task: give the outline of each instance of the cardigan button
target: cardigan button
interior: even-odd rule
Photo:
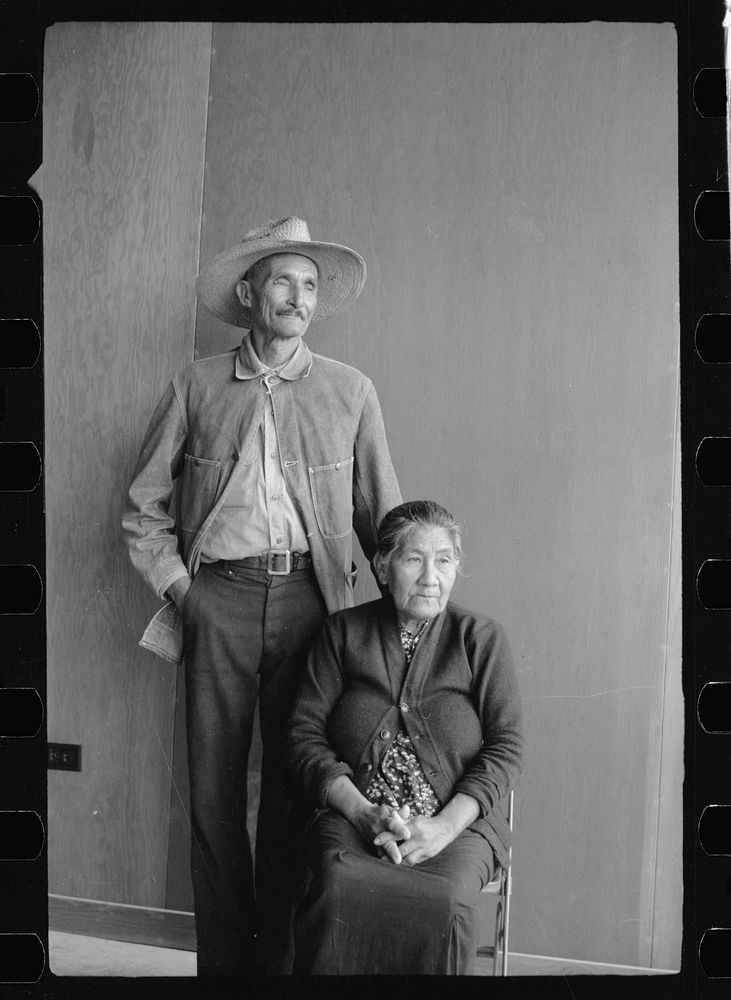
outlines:
[[[403,702],[401,702],[399,707],[402,713],[408,713],[409,709],[409,707],[407,703]]]
[[[390,738],[391,734],[389,730],[385,729],[380,732],[380,737],[384,740],[386,740]]]
[[[361,765],[361,767],[363,771],[368,772],[372,770],[373,766],[371,763],[365,763]]]

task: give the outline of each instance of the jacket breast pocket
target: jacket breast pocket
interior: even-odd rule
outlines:
[[[186,453],[184,457],[184,465],[179,498],[181,527],[188,531],[196,532],[214,505],[220,476],[221,462],[191,455]]]
[[[352,500],[353,456],[345,460],[323,466],[308,468],[314,508],[319,529],[324,538],[332,538],[345,537],[352,529]]]

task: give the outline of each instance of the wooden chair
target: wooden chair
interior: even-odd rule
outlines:
[[[510,848],[507,867],[502,868],[497,876],[482,889],[482,893],[498,896],[497,903],[494,942],[492,949],[493,965],[493,976],[506,976],[508,961],[508,941],[510,906],[510,900],[512,889],[512,848]],[[513,827],[514,793],[511,789],[508,799],[508,823],[512,833]]]

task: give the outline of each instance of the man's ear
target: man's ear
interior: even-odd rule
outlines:
[[[252,303],[251,297],[250,284],[247,280],[242,279],[236,284],[235,289],[237,296],[243,305],[247,307],[251,307]]]

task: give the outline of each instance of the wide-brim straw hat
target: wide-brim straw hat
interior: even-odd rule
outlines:
[[[360,294],[366,279],[366,265],[361,256],[353,250],[338,244],[312,241],[306,222],[296,217],[289,217],[279,220],[273,220],[245,234],[240,244],[218,254],[200,271],[197,283],[197,295],[204,307],[217,317],[236,326],[251,328],[251,311],[242,304],[236,293],[235,286],[255,262],[270,255],[280,253],[295,253],[308,257],[316,264],[319,274],[316,306],[311,322],[315,323],[347,308]]]

